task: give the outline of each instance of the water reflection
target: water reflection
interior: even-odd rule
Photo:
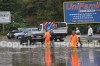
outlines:
[[[72,50],[71,59],[71,66],[80,66],[80,62],[77,54],[76,49],[74,50]]]
[[[45,66],[51,66],[51,53],[50,48],[45,48]]]
[[[65,59],[66,55],[65,57],[65,51],[62,51],[65,49],[61,48],[56,48],[52,47],[52,48],[47,49],[49,48],[45,48],[44,53],[45,51],[45,56],[44,54],[45,58],[45,66],[66,66],[66,57]]]
[[[97,49],[94,53],[94,62],[95,66],[100,66],[100,49]]]
[[[69,52],[68,56],[69,54],[68,59],[67,66],[80,66],[80,62],[76,49],[72,50],[71,52]]]
[[[54,48],[48,48],[50,49],[44,48],[31,48],[25,49],[27,48],[23,49],[25,48],[19,49],[11,49],[9,48],[5,49],[1,48],[0,51],[0,66],[100,66],[100,48],[96,49],[98,48],[86,48],[80,49],[82,48],[72,51],[71,49],[67,49],[65,52],[65,48],[56,48],[52,47]]]
[[[52,66],[57,66],[57,64],[55,58],[54,47],[51,48],[51,52],[52,62]]]
[[[57,64],[55,58],[54,47],[50,48],[45,48],[45,66],[57,66]]]
[[[12,56],[12,65],[15,66],[32,66],[31,60],[32,61],[30,50],[32,49],[21,49],[20,52],[13,53]]]

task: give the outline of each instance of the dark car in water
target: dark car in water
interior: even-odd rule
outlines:
[[[14,34],[19,32],[18,28],[16,27],[10,27],[9,29],[9,33],[7,35],[8,40],[9,39],[14,38]]]
[[[21,45],[22,43],[26,43],[30,44],[36,42],[43,42],[44,41],[43,37],[43,33],[42,35],[40,30],[37,29],[39,28],[31,28],[31,30],[24,34],[25,35],[21,37],[20,41]]]
[[[39,29],[35,28],[34,29],[33,31],[28,31],[30,32],[25,33],[25,35],[21,37],[20,42],[20,44],[26,43],[29,44],[34,44],[36,42],[41,42],[43,45],[44,41],[44,37],[43,39],[44,34],[42,33],[41,32]],[[55,39],[53,38],[55,37],[51,36],[51,40]]]

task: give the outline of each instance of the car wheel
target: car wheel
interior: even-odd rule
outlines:
[[[8,37],[8,39],[11,39],[11,37]]]
[[[57,41],[57,38],[53,39],[56,41]]]

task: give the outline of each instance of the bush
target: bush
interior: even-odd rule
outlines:
[[[71,34],[72,31],[76,29],[77,26],[81,32],[81,34],[87,34],[88,28],[88,26],[89,24],[68,24],[68,34]],[[93,29],[94,34],[96,34],[96,31],[98,27],[100,27],[99,25],[100,25],[100,24],[94,24],[90,24],[91,26]]]

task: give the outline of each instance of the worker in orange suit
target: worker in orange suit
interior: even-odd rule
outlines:
[[[44,35],[45,41],[45,45],[46,47],[50,47],[50,40],[51,36],[49,31],[47,29]]]
[[[78,41],[78,36],[77,36],[75,31],[72,31],[72,35],[70,37],[70,45],[72,49],[75,49],[77,45]]]

